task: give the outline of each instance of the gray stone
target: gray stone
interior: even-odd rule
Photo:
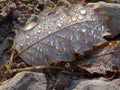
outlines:
[[[69,87],[69,86],[72,81],[72,77],[69,75],[62,74],[58,75],[58,76],[54,85],[55,89],[58,90],[64,90],[65,87]]]
[[[108,25],[108,26],[110,30],[109,31],[112,35],[112,37],[111,38],[116,36],[116,35],[120,34],[120,4],[111,3],[99,2],[97,3],[90,3],[87,5],[92,4],[94,4],[94,8],[100,8],[100,11],[106,11],[107,12],[107,16],[111,17],[110,18],[110,20],[107,25]]]
[[[120,79],[116,79],[112,81],[107,81],[103,78],[98,78],[100,79],[91,79],[93,80],[86,79],[74,80],[70,88],[68,89],[65,90],[120,90]]]
[[[9,50],[12,45],[12,43],[10,43],[10,40],[6,39],[1,43],[0,44],[0,66],[4,65],[7,61],[9,58],[8,59],[8,54]]]
[[[120,3],[120,0],[108,0],[111,2],[116,3]]]
[[[21,72],[15,75],[13,78],[6,81],[2,83],[1,87],[0,85],[0,90],[46,90],[46,79],[44,74],[42,73],[38,73],[26,71],[22,72]]]

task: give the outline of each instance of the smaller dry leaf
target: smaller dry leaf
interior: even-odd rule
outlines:
[[[119,72],[119,68],[116,66],[112,66],[113,71],[115,72]]]
[[[92,74],[95,73],[102,74],[106,74],[106,71],[116,72],[120,72],[119,70],[120,66],[120,41],[112,41],[110,42],[105,46],[104,47],[99,49],[95,51],[93,51],[93,56],[92,56],[88,58],[86,58],[88,59],[83,61],[81,65],[88,65],[90,66],[84,69],[88,71]]]

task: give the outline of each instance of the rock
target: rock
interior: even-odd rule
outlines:
[[[11,44],[9,40],[7,39],[5,39],[0,45],[0,53],[4,53],[4,51],[8,49],[9,47],[10,49]]]
[[[116,79],[112,81],[105,81],[105,79],[101,78],[97,79],[94,79],[90,80],[86,79],[74,80],[71,86],[68,90],[120,90],[120,79]]]
[[[111,2],[116,3],[120,3],[120,0],[108,0]]]
[[[9,58],[8,54],[9,50],[12,45],[13,44],[9,41],[11,40],[6,39],[1,43],[0,44],[0,66],[4,65],[7,61]]]
[[[54,85],[55,90],[64,90],[65,87],[69,87],[69,86],[72,81],[72,77],[69,75],[60,74],[60,76],[59,74]],[[64,83],[63,84],[63,82],[64,82]]]
[[[107,16],[111,17],[110,18],[110,21],[107,23],[109,24],[107,24],[110,29],[109,31],[112,35],[111,39],[112,38],[116,36],[116,35],[120,34],[120,4],[111,3],[99,2],[97,3],[88,3],[88,5],[92,4],[95,6],[92,8],[100,8],[101,11],[103,11],[107,12]]]
[[[6,81],[2,83],[1,87],[0,85],[0,90],[46,90],[46,79],[44,74],[42,73],[38,73],[26,71],[22,72],[21,72],[15,75],[13,78]]]
[[[66,88],[70,87],[71,81],[72,83],[73,77],[70,75],[64,74],[62,73],[49,70],[45,70],[44,72],[46,76],[47,82],[47,90],[64,90]]]

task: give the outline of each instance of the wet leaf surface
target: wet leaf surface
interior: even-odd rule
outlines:
[[[15,42],[17,43],[16,48],[21,58],[27,63],[34,66],[39,65],[49,65],[48,61],[54,62],[57,61],[70,61],[73,56],[74,53],[78,53],[83,54],[83,52],[87,51],[92,49],[92,45],[98,43],[103,42],[107,41],[106,40],[102,38],[103,33],[105,33],[106,29],[106,27],[107,26],[103,25],[103,16],[99,15],[99,12],[95,12],[88,6],[86,6],[86,7],[79,4],[77,5],[70,5],[69,7],[63,6],[57,7],[51,10],[48,9],[44,11],[38,16],[37,25],[33,28],[30,29],[26,31],[25,30],[15,36]]]

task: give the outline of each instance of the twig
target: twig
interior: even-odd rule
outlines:
[[[56,5],[53,1],[49,0],[48,0],[55,8]]]
[[[11,65],[14,57],[15,51],[16,50],[12,50],[12,51],[9,61],[8,59],[8,64],[6,65],[7,67],[7,69],[11,69]],[[14,49],[16,45],[16,43],[13,43],[12,49]]]
[[[117,51],[112,51],[101,54],[95,57],[99,57],[104,56],[108,54],[111,54],[116,52],[120,52],[120,50],[115,50]]]
[[[47,69],[54,69],[61,70],[65,70],[65,68],[61,67],[49,66],[32,66],[34,67],[30,67],[18,69],[12,69],[10,73],[19,73],[17,72],[28,71],[34,71]],[[10,72],[7,72],[5,73],[9,73]]]

